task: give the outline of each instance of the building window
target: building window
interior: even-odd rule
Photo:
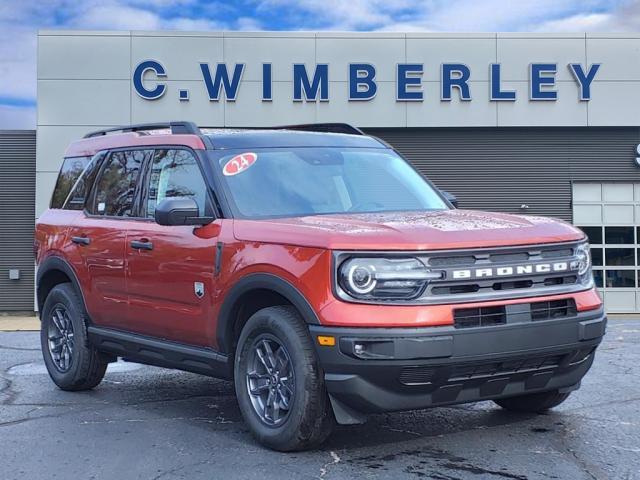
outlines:
[[[640,249],[637,242],[640,237],[640,227],[628,226],[582,226],[581,228],[588,237],[590,242],[595,284],[599,288],[615,289],[622,288],[635,288],[640,287]]]

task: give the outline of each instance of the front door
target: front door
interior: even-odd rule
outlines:
[[[219,227],[218,221],[204,227],[182,226],[160,226],[153,221],[156,204],[165,198],[176,197],[192,197],[200,207],[200,216],[213,216],[212,206],[205,182],[193,153],[185,149],[161,149],[155,151],[146,176],[141,209],[146,220],[137,222],[127,230],[125,254],[127,286],[129,297],[129,323],[143,326],[150,335],[188,344],[203,346],[211,345],[211,335],[206,335],[213,323],[211,317],[214,283],[215,248]]]
[[[150,151],[137,150],[126,152],[120,151],[114,152],[105,160],[98,174],[92,196],[86,201],[85,210],[70,229],[68,237],[81,258],[81,266],[76,265],[82,272],[84,294],[88,312],[94,324],[105,327],[127,329],[125,322],[128,309],[128,299],[125,274],[125,243],[127,226],[136,215],[137,182],[145,156],[150,155]]]

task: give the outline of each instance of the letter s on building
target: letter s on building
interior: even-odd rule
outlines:
[[[158,99],[163,96],[166,90],[166,85],[163,83],[157,83],[154,89],[150,90],[145,87],[143,83],[143,79],[145,74],[150,71],[154,73],[159,78],[164,78],[167,76],[164,67],[158,62],[154,60],[145,60],[137,65],[133,74],[133,84],[137,94],[141,97],[148,100],[153,100]]]

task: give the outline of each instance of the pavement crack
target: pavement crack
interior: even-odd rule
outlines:
[[[129,423],[165,422],[168,421],[198,421],[213,424],[227,424],[232,422],[219,417],[214,418],[204,417],[160,417],[158,418],[150,418],[146,419],[142,418],[122,419],[89,420],[85,420],[78,423],[81,425],[97,425],[106,424]]]
[[[600,475],[596,475],[594,466],[588,463],[587,461],[580,457],[576,451],[557,439],[551,439],[550,445],[565,456],[570,458],[575,465],[586,475],[593,480],[604,480],[608,478],[606,474]]]
[[[13,381],[10,379],[0,374],[0,379],[6,384],[0,388],[0,395],[6,396],[0,403],[0,404],[5,405],[11,405],[16,398],[18,394],[13,388]]]
[[[566,453],[570,455],[574,459],[574,463],[590,478],[594,480],[600,480],[600,478],[593,473],[590,469],[588,465],[580,458],[574,450],[567,448]]]
[[[474,474],[475,475],[482,475],[487,474],[504,478],[519,480],[528,480],[528,477],[524,475],[514,474],[504,471],[490,469],[467,463],[456,463],[451,462],[441,465],[445,468],[456,471],[462,471]]]
[[[338,464],[341,460],[341,457],[334,451],[329,451],[330,455],[332,459],[331,461],[326,463],[320,468],[320,472],[318,477],[319,479],[323,479],[328,472],[330,466]]]
[[[404,433],[419,437],[422,436],[420,433],[409,430],[400,429],[394,428],[387,426],[382,426],[382,428],[383,428],[390,431],[400,433]]]
[[[24,351],[31,351],[38,352],[42,350],[39,348],[18,347],[14,347],[0,344],[0,350]]]
[[[162,471],[152,478],[151,480],[158,480],[162,478],[176,473],[188,468],[195,467],[201,465],[207,464],[210,462],[207,460],[201,461],[183,465],[170,469]]]
[[[570,408],[564,411],[564,413],[569,413],[601,407],[607,407],[613,405],[619,405],[636,402],[640,401],[640,397],[634,397],[630,398],[621,400],[613,400],[605,402],[597,403],[589,405],[585,405],[573,408]]]
[[[17,419],[4,422],[0,422],[0,428],[12,426],[17,425],[28,422],[33,421],[50,418],[55,418],[60,416],[62,414],[53,414],[43,415],[35,417],[31,417],[29,414],[38,409],[33,409],[27,412],[27,417]]]

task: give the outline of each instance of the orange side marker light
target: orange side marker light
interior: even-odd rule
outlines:
[[[324,346],[335,346],[336,342],[336,341],[335,337],[331,336],[326,336],[320,335],[316,337],[319,344],[319,345]]]

